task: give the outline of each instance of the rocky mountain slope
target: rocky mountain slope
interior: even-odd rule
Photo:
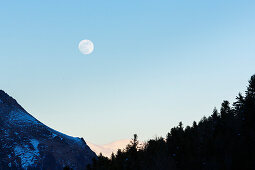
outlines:
[[[81,138],[68,136],[48,127],[36,119],[28,113],[11,97],[0,89],[0,169],[48,169],[52,170],[59,169],[63,169],[63,167],[68,166],[74,169],[84,169],[84,167],[92,161],[92,158],[96,157],[95,153],[89,148],[85,141]]]

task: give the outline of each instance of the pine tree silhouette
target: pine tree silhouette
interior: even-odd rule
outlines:
[[[138,148],[138,138],[136,134],[124,151],[119,150],[111,159],[106,158],[101,155],[93,163],[90,168],[94,170],[116,170],[120,169],[127,170],[159,170],[184,170],[191,170],[195,169],[212,170],[224,169],[229,170],[236,169],[240,170],[251,169],[255,169],[255,75],[252,75],[250,81],[244,96],[240,93],[237,95],[236,100],[231,107],[229,101],[223,101],[219,112],[215,107],[213,110],[212,115],[208,117],[203,117],[197,124],[194,120],[192,127],[188,126],[185,129],[181,121],[177,127],[173,127],[167,135],[165,139],[161,137],[160,138],[152,139],[145,143],[142,148]]]

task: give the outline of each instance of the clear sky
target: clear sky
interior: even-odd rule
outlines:
[[[135,132],[142,141],[157,136],[165,136],[167,132],[181,120],[186,125],[192,124],[193,120],[199,121],[204,115],[209,116],[215,106],[219,107],[222,101],[226,99],[232,102],[239,91],[243,92],[251,75],[255,73],[255,0],[215,0],[211,1],[171,0],[161,0],[97,1],[78,1],[57,0],[31,1],[0,1],[0,88],[16,99],[31,114],[50,127],[73,136],[79,136],[93,143],[100,144],[106,143],[120,139],[131,138]],[[91,55],[84,55],[79,52],[78,45],[81,39],[89,39],[94,41],[95,49]]]

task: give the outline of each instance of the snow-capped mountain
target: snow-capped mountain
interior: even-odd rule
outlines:
[[[119,140],[108,144],[102,145],[97,145],[90,142],[87,142],[88,145],[98,156],[101,152],[102,154],[102,155],[110,158],[112,153],[116,154],[118,149],[121,149],[122,150],[126,148],[126,147],[130,142],[130,140],[128,139],[122,139],[124,140]]]
[[[66,166],[75,169],[84,169],[92,160],[96,155],[88,146],[85,141],[81,138],[68,136],[48,127],[36,119],[28,113],[11,97],[0,89],[0,169],[51,169],[49,170],[62,169]]]

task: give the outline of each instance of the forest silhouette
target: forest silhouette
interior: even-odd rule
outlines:
[[[165,170],[170,169],[174,170],[178,169],[191,170],[203,169],[208,170],[233,169],[238,169],[242,170],[247,169],[255,169],[255,86],[255,75],[253,75],[249,81],[249,83],[244,95],[240,93],[238,95],[235,102],[231,105],[228,101],[223,101],[219,112],[215,107],[211,116],[202,118],[198,123],[194,121],[192,126],[188,126],[184,128],[181,121],[177,127],[172,128],[170,132],[166,136],[166,138],[160,137],[148,141],[143,145],[139,144],[137,135],[135,134],[129,145],[123,150],[118,150],[117,154],[112,154],[111,158],[104,157],[101,153],[97,159],[93,159],[93,164],[88,165],[87,169],[92,170]]]

